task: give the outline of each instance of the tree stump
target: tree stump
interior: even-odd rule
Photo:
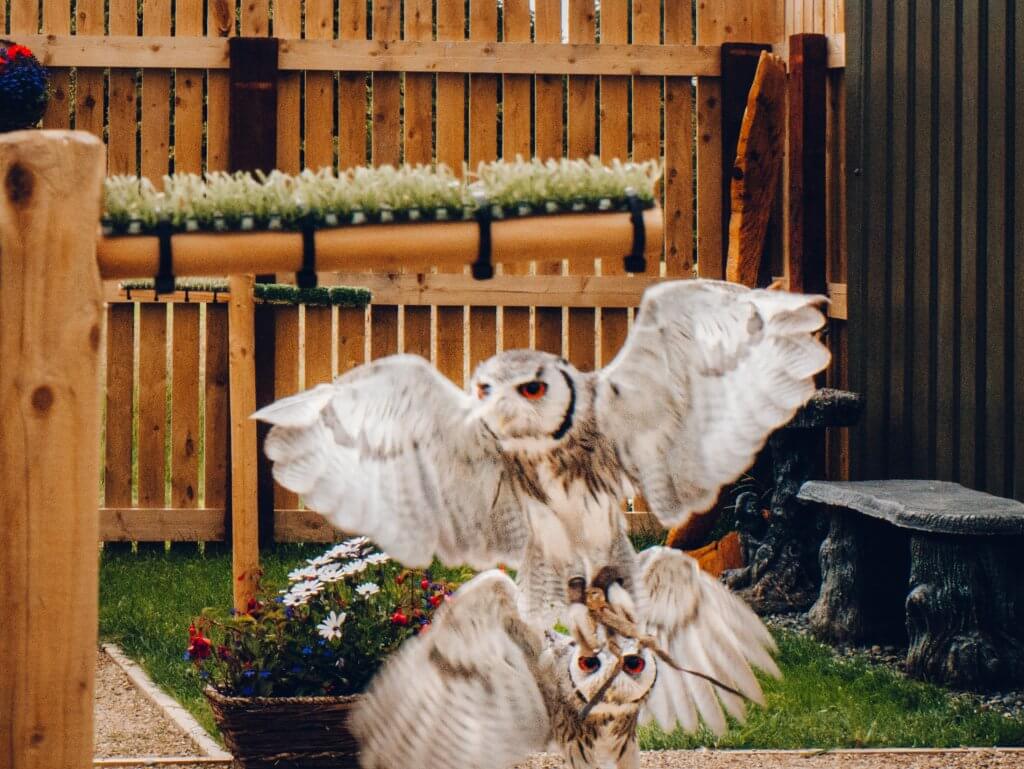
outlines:
[[[1024,547],[1024,504],[944,482],[894,480],[853,482],[807,482],[798,498],[830,507],[832,518],[830,533],[821,549],[822,589],[809,617],[816,636],[831,641],[864,641],[891,640],[903,619],[908,643],[907,672],[914,677],[963,688],[989,691],[1024,683],[1024,562],[1019,555]]]

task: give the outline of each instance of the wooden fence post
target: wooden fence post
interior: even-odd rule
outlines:
[[[259,540],[256,423],[249,418],[255,409],[255,342],[253,289],[254,279],[250,274],[229,277],[230,302],[229,307],[229,391],[231,438],[230,444],[231,478],[231,523],[233,596],[236,610],[245,610],[248,602],[254,595],[259,573]]]
[[[85,132],[26,131],[0,135],[0,364],[0,582],[0,614],[4,621],[0,650],[0,765],[12,769],[84,769],[91,766],[93,735],[93,682],[97,634],[97,567],[100,404],[98,378],[103,298],[95,255],[105,157],[103,143]]]

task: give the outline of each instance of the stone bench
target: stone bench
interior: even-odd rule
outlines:
[[[814,635],[829,641],[906,641],[908,645],[906,668],[911,676],[963,688],[987,690],[1007,688],[1024,682],[1024,504],[964,488],[956,483],[916,480],[887,480],[854,482],[808,481],[797,495],[801,501],[823,506],[830,512],[830,531],[820,550],[822,581],[819,597],[808,614]]]

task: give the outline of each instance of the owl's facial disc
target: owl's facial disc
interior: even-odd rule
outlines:
[[[569,376],[560,368],[561,362],[552,355],[532,351],[515,351],[501,354],[481,364],[471,382],[470,391],[476,398],[479,416],[501,441],[530,440],[542,440],[546,443],[557,432],[574,400],[573,388]]]
[[[602,704],[619,705],[633,703],[643,700],[648,694],[656,679],[656,665],[650,650],[638,648],[633,639],[619,639],[623,644],[623,667],[594,709],[600,711]],[[605,648],[599,650],[596,656],[588,657],[577,647],[570,661],[570,677],[577,690],[589,701],[598,691],[615,666],[617,659]]]

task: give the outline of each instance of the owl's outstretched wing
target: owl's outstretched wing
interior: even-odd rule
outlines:
[[[763,705],[763,694],[751,666],[777,677],[780,673],[771,655],[775,648],[774,640],[759,618],[746,604],[713,578],[700,570],[695,560],[677,550],[655,546],[640,553],[640,574],[641,614],[646,629],[679,666],[711,678],[738,692],[751,701]],[[745,716],[745,706],[742,698],[693,673],[678,671],[659,663],[658,677],[647,702],[643,720],[648,721],[653,717],[664,730],[671,731],[678,725],[687,731],[695,731],[702,720],[713,733],[722,734],[728,726],[721,707],[741,722]]]
[[[814,392],[813,376],[827,366],[831,353],[812,335],[825,321],[818,307],[825,298],[765,290],[751,290],[736,284],[704,280],[666,282],[647,289],[628,340],[614,360],[598,374],[597,415],[601,429],[614,443],[625,472],[638,487],[664,526],[678,525],[692,513],[708,509],[715,501],[722,486],[735,480],[752,462],[772,431],[788,422]]]
[[[399,561],[411,566],[427,566],[435,555],[447,563],[489,568],[500,562],[517,564],[528,535],[522,506],[509,482],[494,438],[472,414],[470,398],[420,357],[405,355],[385,358],[352,371],[330,383],[278,401],[256,412],[253,417],[273,425],[264,446],[278,484],[301,495],[304,504],[328,518],[340,530],[366,535]]]
[[[421,769],[504,769],[547,747],[550,727],[538,666],[543,647],[541,634],[521,619],[516,607],[516,586],[503,572],[491,571],[479,575],[456,591],[453,602],[442,606],[428,632],[408,640],[385,664],[352,718],[353,732],[360,743],[362,769],[395,769],[406,766]]]

